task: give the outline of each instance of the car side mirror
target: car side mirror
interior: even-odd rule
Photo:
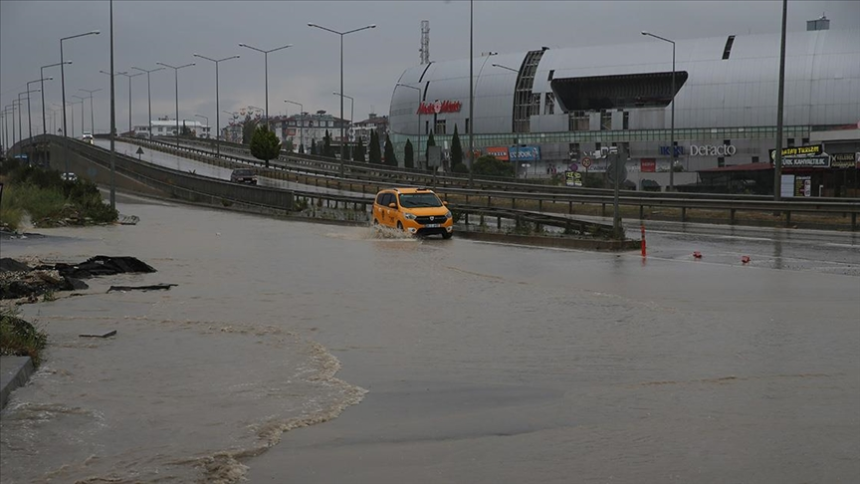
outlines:
[[[393,203],[393,202],[388,205],[390,207],[388,208],[396,209],[397,207],[396,203]]]
[[[448,206],[448,201],[442,201],[443,206],[447,206],[446,207]]]

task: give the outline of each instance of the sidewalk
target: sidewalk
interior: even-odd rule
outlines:
[[[0,411],[4,408],[9,400],[11,393],[15,390],[25,385],[35,370],[30,357],[8,356],[2,356],[0,359]]]

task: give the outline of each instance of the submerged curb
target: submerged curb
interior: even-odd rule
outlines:
[[[26,356],[4,356],[0,358],[0,410],[2,410],[6,405],[12,392],[17,389],[24,386],[29,381],[30,377],[35,371],[31,358]]]

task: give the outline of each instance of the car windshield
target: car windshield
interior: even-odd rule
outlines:
[[[234,175],[239,176],[248,176],[253,174],[252,171],[248,170],[235,170],[233,173]]]
[[[441,207],[443,202],[433,193],[415,193],[411,194],[400,194],[400,205],[405,208],[424,207]]]

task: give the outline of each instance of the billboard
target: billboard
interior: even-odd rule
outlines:
[[[509,156],[512,161],[540,161],[540,150],[538,146],[518,146],[517,145],[509,147]]]
[[[641,172],[649,172],[651,173],[656,172],[656,160],[652,158],[650,159],[644,158],[640,161],[641,165],[640,166]]]
[[[497,159],[503,161],[509,161],[509,155],[507,147],[486,147],[485,150],[487,154],[493,156]]]

